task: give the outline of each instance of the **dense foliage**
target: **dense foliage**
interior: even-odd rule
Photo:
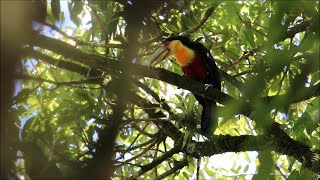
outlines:
[[[12,166],[10,176],[36,178],[67,178],[102,179],[108,177],[119,179],[160,179],[164,178],[189,179],[265,178],[276,179],[304,177],[310,179],[320,172],[319,118],[319,1],[272,1],[258,0],[246,1],[146,0],[53,0],[33,2],[34,12],[41,12],[34,17],[33,28],[30,38],[24,42],[20,67],[17,71],[16,91],[10,111],[11,127],[10,149]],[[146,66],[147,59],[164,38],[172,34],[185,35],[204,44],[212,53],[220,70],[222,81],[222,92],[212,89],[205,91],[204,84],[184,77],[180,68],[174,60],[167,61],[155,68]],[[219,102],[219,126],[211,138],[202,137],[199,130],[201,107],[197,102],[191,92]]]

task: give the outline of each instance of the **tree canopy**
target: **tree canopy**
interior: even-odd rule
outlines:
[[[1,177],[11,177],[37,179],[53,178],[103,179],[109,178],[120,179],[231,179],[286,179],[313,178],[320,173],[319,114],[319,0],[272,1],[260,0],[238,1],[156,0],[41,0],[30,2],[32,24],[27,37],[21,40],[20,59],[13,76],[15,88],[5,126],[1,127],[7,142],[0,153],[6,153],[6,168],[2,168]],[[222,78],[222,91],[211,88],[206,89],[204,84],[185,77],[177,63],[172,59],[154,67],[147,67],[149,55],[161,44],[164,38],[173,34],[186,36],[203,44],[212,53]],[[218,108],[219,124],[211,138],[200,135],[201,108],[192,93],[206,97],[219,103]]]

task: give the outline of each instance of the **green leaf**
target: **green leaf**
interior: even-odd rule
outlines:
[[[28,119],[25,123],[23,127],[22,133],[21,135],[23,140],[25,138],[28,133],[26,132],[31,132],[31,130],[35,130],[31,128],[34,128],[34,124],[37,118],[38,117],[32,117]]]
[[[95,132],[94,127],[95,126],[90,126],[87,132],[87,137],[89,138],[89,142],[92,143],[93,141],[93,136]]]
[[[242,27],[244,28],[241,28],[240,32],[240,36],[245,43],[246,41],[251,49],[255,47],[256,46],[254,40],[253,32],[252,31],[248,31],[250,30],[246,27]]]
[[[260,164],[258,171],[258,175],[257,173],[254,177],[254,179],[258,179],[262,178],[264,179],[270,177],[274,170],[273,169],[273,164],[274,164],[272,155],[270,151],[260,151],[258,155],[258,157]]]
[[[6,142],[12,142],[8,147],[14,153],[10,162],[18,162],[21,157],[16,157],[17,148],[21,148],[16,131],[21,130],[15,124],[19,125],[26,121],[23,131],[23,143],[28,141],[37,145],[44,153],[43,158],[56,164],[63,173],[71,176],[80,172],[83,168],[96,169],[89,164],[102,152],[115,152],[111,159],[115,166],[111,179],[136,177],[142,172],[140,179],[154,179],[169,171],[181,160],[187,158],[188,165],[163,179],[187,179],[194,178],[196,171],[196,156],[201,158],[201,167],[199,179],[248,179],[247,173],[252,169],[257,171],[254,179],[267,179],[282,178],[275,169],[273,159],[286,175],[296,179],[312,178],[302,167],[308,167],[301,158],[286,157],[297,150],[282,147],[283,143],[268,147],[253,144],[264,134],[262,129],[269,124],[270,116],[294,140],[314,149],[319,149],[319,103],[319,97],[305,98],[313,96],[308,92],[299,90],[315,86],[319,81],[318,59],[319,55],[318,41],[319,13],[316,1],[295,3],[275,1],[202,1],[193,0],[159,1],[149,4],[147,0],[63,0],[33,0],[43,7],[34,8],[36,14],[42,14],[50,2],[52,15],[43,18],[50,24],[55,24],[55,19],[62,18],[69,13],[71,22],[77,25],[59,26],[60,34],[36,28],[35,38],[25,43],[22,56],[22,65],[16,68],[17,72],[22,75],[20,92],[14,99],[11,112],[14,118],[9,118],[8,137]],[[227,102],[222,100],[227,98],[219,96],[219,125],[213,137],[205,137],[195,132],[195,128],[200,124],[202,108],[189,90],[183,90],[162,81],[171,77],[161,75],[164,71],[152,68],[144,74],[135,74],[139,69],[128,69],[125,62],[131,62],[131,55],[135,56],[137,64],[148,59],[150,53],[162,43],[162,37],[166,37],[173,32],[177,34],[198,25],[205,11],[214,4],[215,9],[214,13],[199,30],[188,35],[193,40],[197,39],[212,52],[218,67],[245,84],[242,88],[235,87],[222,76],[221,91],[241,101],[246,101],[253,111],[243,115],[238,112],[247,108],[231,99]],[[112,147],[98,148],[103,146],[101,139],[93,143],[93,137],[96,133],[101,136],[108,135],[114,124],[118,133]],[[243,143],[238,135],[250,138],[237,151],[249,150],[258,151],[264,148],[264,152],[259,153],[258,159],[253,160],[250,152],[227,153],[235,145]],[[106,49],[100,42],[104,42],[101,24],[106,25],[110,45],[117,42],[124,45],[120,48],[109,48],[108,54],[104,54]],[[178,74],[184,73],[173,57],[162,63],[160,67]],[[15,176],[28,179],[30,165],[25,161],[26,173],[19,173],[20,165],[16,163],[10,172]],[[120,94],[119,87],[123,84],[132,84],[130,80],[142,82],[145,87],[133,85],[123,90],[127,93]],[[237,60],[247,51],[259,47],[253,54],[233,64]],[[184,146],[188,151],[175,151],[175,155],[166,154],[176,146]],[[136,32],[137,44],[131,44],[129,32]],[[159,95],[161,100],[151,97],[146,86]],[[110,83],[100,84],[105,76],[112,76]],[[103,62],[96,62],[97,57],[104,58],[109,66],[104,66]],[[270,141],[280,138],[270,133]],[[225,160],[222,162],[208,162],[216,158]],[[134,17],[127,17],[130,10],[134,10]],[[149,78],[152,72],[157,74],[156,79]],[[250,127],[244,115],[250,115]],[[269,102],[270,95],[275,95],[275,101]],[[303,80],[299,81],[299,74],[306,74]],[[86,149],[90,140],[91,153]],[[148,44],[144,43],[148,39],[154,40]],[[291,99],[304,101],[292,103]],[[212,157],[204,157],[213,153],[217,154]],[[289,36],[296,35],[292,42]],[[163,113],[167,117],[158,119]],[[41,53],[38,58],[33,52]],[[217,147],[222,142],[225,147]],[[36,21],[40,17],[31,17]],[[255,29],[267,35],[261,35]],[[93,7],[98,14],[93,14]],[[68,3],[67,8],[61,6]],[[41,40],[42,35],[48,37]],[[33,159],[39,158],[34,154]],[[247,23],[243,23],[238,16]],[[151,167],[149,171],[143,171]]]
[[[114,13],[112,16],[111,20],[108,22],[108,31],[110,34],[111,35],[115,33],[116,31],[117,26],[119,22],[120,17],[119,13]]]
[[[243,171],[245,173],[248,171],[249,167],[249,165],[246,165]]]
[[[306,111],[308,112],[308,114],[313,122],[314,124],[319,123],[320,123],[319,107],[319,104],[320,98],[318,97],[314,99],[308,104]]]
[[[51,5],[52,13],[56,20],[59,20],[60,18],[60,0],[51,0]]]
[[[296,159],[292,157],[288,156],[287,158],[289,163],[288,170],[291,171],[292,171],[292,168],[294,164],[296,161]]]
[[[189,177],[187,173],[185,172],[183,172],[183,176],[187,179],[189,179]]]
[[[31,89],[28,88],[24,89],[23,89],[13,98],[18,101],[23,99],[29,95],[32,91]]]
[[[34,96],[32,96],[28,98],[26,102],[30,105],[34,105],[39,103],[38,99]]]
[[[217,172],[215,172],[210,168],[206,168],[204,169],[207,174],[212,177],[214,177],[216,173]]]
[[[80,25],[80,20],[79,16],[83,9],[83,5],[82,1],[74,0],[72,2],[68,2],[68,5],[70,14],[70,18],[72,21],[73,22],[78,26]]]
[[[243,154],[245,158],[248,162],[249,164],[251,162],[251,158],[249,157],[248,152],[244,152]]]
[[[311,180],[315,178],[316,177],[318,176],[313,172],[309,170],[305,169],[299,169],[301,170],[297,171],[296,170],[291,173],[288,178],[288,180],[304,180],[309,179]]]

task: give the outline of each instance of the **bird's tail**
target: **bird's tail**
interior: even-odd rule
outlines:
[[[201,128],[202,134],[208,136],[212,135],[215,130],[216,129],[218,124],[218,120],[216,110],[217,112],[217,107],[216,102],[210,102],[205,105],[203,105],[203,108],[201,118]]]

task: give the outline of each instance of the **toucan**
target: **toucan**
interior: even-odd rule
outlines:
[[[188,37],[182,36],[172,36],[166,39],[165,39],[161,46],[151,55],[149,63],[150,66],[154,66],[164,60],[170,57],[174,57],[176,61],[183,71],[185,76],[190,78],[204,83],[208,86],[221,90],[221,82],[219,72],[213,57],[210,52],[205,46],[200,43],[195,41],[191,41]],[[218,119],[216,111],[217,107],[216,102],[210,100],[202,96],[194,95],[197,100],[203,107],[201,117],[201,133],[206,136],[210,136],[218,126]]]

